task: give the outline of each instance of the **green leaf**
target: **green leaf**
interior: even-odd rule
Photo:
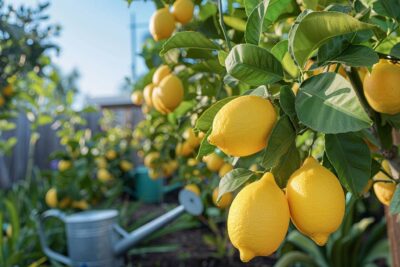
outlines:
[[[375,51],[371,48],[365,46],[359,45],[351,45],[346,49],[338,56],[328,61],[333,62],[335,62],[345,64],[352,67],[371,66],[379,61],[379,57]]]
[[[251,16],[250,15],[260,2],[260,0],[244,0],[245,11],[247,16]]]
[[[400,58],[400,43],[398,43],[392,47],[390,54],[391,55],[395,57]]]
[[[298,68],[291,57],[289,52],[288,51],[288,40],[283,40],[278,43],[271,49],[271,53],[281,62],[284,69],[290,76],[294,78],[298,76],[299,72]]]
[[[17,212],[17,210],[14,204],[11,202],[7,200],[4,201],[6,202],[4,202],[10,217],[10,221],[12,228],[12,240],[14,248],[15,248],[19,239],[20,231],[20,225],[19,216]]]
[[[201,142],[196,159],[198,160],[202,160],[203,157],[213,152],[215,152],[214,151],[216,147],[212,145],[208,142],[208,137],[211,133],[212,129],[210,128],[207,132],[205,136]]]
[[[45,125],[51,123],[53,121],[53,117],[49,115],[44,114],[40,114],[38,118],[37,118],[39,126],[40,125]]]
[[[172,49],[177,48],[190,48],[210,50],[218,50],[221,48],[214,43],[208,38],[202,34],[198,32],[187,31],[185,32],[178,32],[168,39],[164,44],[160,54],[162,56]]]
[[[221,100],[217,102],[210,106],[207,110],[202,113],[196,122],[195,128],[201,131],[206,132],[210,129],[211,129],[214,118],[218,111],[226,104],[237,97],[238,96],[231,96],[233,97],[228,97]]]
[[[214,3],[208,1],[204,4],[200,5],[200,10],[198,14],[198,18],[203,21],[216,14],[217,12],[217,5]]]
[[[296,14],[299,10],[298,6],[296,2],[292,0],[270,0],[268,6],[266,15],[264,19],[263,29],[266,30],[266,29],[280,18],[282,14]]]
[[[398,184],[397,186],[393,196],[391,200],[390,207],[390,213],[394,215],[400,213],[400,187]]]
[[[224,16],[223,19],[225,24],[236,30],[243,32],[246,30],[246,22],[243,20],[237,17],[228,16]]]
[[[378,0],[380,1],[375,1],[373,5],[373,8],[378,14],[393,18],[397,20],[400,20],[400,1],[398,0]]]
[[[337,36],[368,29],[374,30],[377,35],[381,35],[379,28],[377,26],[359,21],[351,16],[340,12],[328,11],[313,12],[309,10],[305,10],[302,14],[298,16],[289,33],[289,51],[299,67],[303,68],[307,60],[312,54],[317,49],[331,38]]]
[[[397,129],[400,129],[400,114],[391,115],[382,113],[381,116],[384,123],[388,122],[391,126]]]
[[[282,116],[278,121],[273,130],[269,138],[267,147],[264,149],[263,158],[262,162],[259,164],[266,169],[270,169],[276,166],[280,160],[282,156],[286,155],[291,148],[294,143],[295,143],[296,135],[295,131],[288,117],[289,116]]]
[[[279,98],[280,106],[286,115],[288,115],[293,124],[297,125],[298,121],[295,106],[295,96],[290,86],[281,86],[280,91]]]
[[[269,84],[279,81],[283,78],[283,71],[281,63],[269,52],[267,50],[257,46],[249,44],[241,44],[235,46],[231,51],[226,59],[225,64],[228,73],[235,78],[243,82],[253,86],[257,86]]]
[[[246,91],[245,95],[252,95],[259,96],[264,98],[268,98],[270,95],[266,86],[262,85],[264,86],[260,86],[255,89]]]
[[[219,50],[218,53],[218,60],[220,64],[220,65],[225,67],[225,61],[228,55],[228,53],[222,50]]]
[[[328,159],[334,167],[339,177],[338,177],[342,185],[349,191],[356,196],[359,196],[363,191],[371,175],[371,155],[368,147],[364,140],[354,133],[345,133],[341,134],[329,134],[325,136],[325,147]]]
[[[299,152],[296,147],[295,143],[292,143],[287,152],[287,153],[280,157],[278,164],[273,168],[272,167],[272,172],[279,187],[281,188],[285,188],[288,180],[293,173],[300,167],[301,163]]]
[[[218,202],[220,199],[225,193],[232,192],[239,188],[251,178],[255,177],[255,174],[251,171],[247,169],[241,168],[237,168],[231,171],[221,178],[218,189],[219,193],[217,200]]]
[[[263,31],[264,18],[266,14],[267,9],[269,2],[269,0],[262,0],[257,6],[251,13],[247,21],[247,22],[245,30],[245,38],[246,42],[252,44],[257,45],[259,44],[261,35]]]
[[[362,129],[369,128],[372,124],[372,122],[363,108],[350,83],[345,78],[338,74],[332,73],[324,73],[311,77],[301,84],[299,91],[296,97],[296,101],[295,106],[298,117],[301,122],[314,130],[325,133],[338,133],[358,131]]]

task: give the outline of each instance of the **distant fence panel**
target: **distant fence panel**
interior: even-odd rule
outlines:
[[[28,161],[28,156],[29,140],[31,135],[30,130],[30,124],[24,113],[20,115],[13,121],[17,124],[17,128],[4,134],[5,139],[13,136],[17,137],[17,143],[11,152],[9,156],[1,157],[0,155],[0,188],[7,188],[15,181],[26,178],[26,169]],[[41,126],[38,130],[40,137],[35,147],[34,160],[34,164],[41,169],[49,169],[51,163],[49,157],[51,153],[57,150],[63,149],[59,142],[56,132],[50,125]],[[126,106],[124,107],[106,107],[116,112],[115,113],[119,124],[123,123],[132,125],[133,127],[143,119],[143,115],[139,107]],[[87,121],[87,127],[95,133],[101,130],[98,122],[101,116],[101,113],[90,113],[82,115]],[[134,163],[138,163],[140,160],[133,154],[133,159]]]

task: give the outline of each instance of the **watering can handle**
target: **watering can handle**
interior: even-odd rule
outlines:
[[[44,229],[44,221],[48,219],[49,218],[53,217],[57,218],[62,221],[65,222],[65,214],[60,211],[55,209],[52,209],[45,212],[41,215],[37,216],[37,218],[39,233],[40,241],[43,248],[44,253],[50,258],[57,261],[69,266],[72,265],[72,261],[67,257],[49,248],[48,243],[47,245],[46,237]]]

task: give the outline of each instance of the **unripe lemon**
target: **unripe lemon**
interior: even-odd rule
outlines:
[[[133,168],[133,164],[130,162],[126,160],[122,160],[120,163],[120,167],[124,172],[128,172],[129,171]]]
[[[143,93],[140,91],[134,91],[131,95],[131,100],[133,104],[139,106],[143,104],[144,98]]]
[[[154,73],[152,79],[152,81],[155,86],[159,85],[164,78],[171,73],[171,69],[166,65],[162,65],[157,68],[157,69]]]
[[[106,169],[99,169],[97,173],[97,178],[102,182],[108,182],[112,180],[113,178],[109,171]]]
[[[157,41],[165,39],[170,37],[175,29],[175,20],[173,15],[169,12],[168,8],[163,8],[158,10],[151,16],[150,21],[149,30],[155,41]]]
[[[201,139],[195,135],[195,134],[192,128],[188,128],[184,131],[183,136],[183,137],[193,148],[197,148],[200,145]]]
[[[57,191],[56,188],[50,188],[47,192],[45,197],[45,201],[48,206],[52,208],[56,208],[58,203],[57,195]]]
[[[60,160],[58,163],[58,170],[62,172],[63,172],[71,168],[72,165],[70,161],[66,160]]]
[[[203,157],[203,161],[206,163],[207,167],[210,171],[217,172],[220,170],[220,169],[224,164],[225,163],[223,159],[215,153],[212,153],[208,155]]]
[[[183,188],[194,193],[199,196],[200,196],[200,192],[201,192],[199,188],[196,184],[189,184],[187,185]]]
[[[191,21],[193,17],[194,5],[192,1],[190,0],[178,0],[174,2],[172,9],[172,13],[174,16],[176,21],[180,22],[182,24],[186,24]]]
[[[3,90],[3,95],[7,97],[13,96],[12,95],[14,92],[13,86],[10,84],[8,84]]]
[[[288,181],[286,189],[286,195],[288,200],[292,221],[299,231],[308,236],[316,243],[321,246],[326,244],[330,234],[336,231],[342,222],[345,209],[345,198],[343,190],[339,181],[335,175],[326,168],[320,165],[318,161],[309,156],[305,161],[302,167],[293,173]]]
[[[383,113],[391,114],[395,114],[400,112],[400,64],[393,64],[388,61],[384,60],[380,60],[379,63],[375,64],[372,69],[372,72],[366,75],[364,81],[364,93],[367,100],[370,105],[375,111]]]
[[[222,178],[224,176],[233,169],[233,166],[231,165],[232,164],[226,163],[220,168],[219,172],[219,176]]]
[[[150,84],[149,84],[144,88],[143,93],[144,98],[145,102],[148,107],[152,107],[153,106],[152,99],[152,94],[154,89],[154,85],[152,83]],[[145,111],[144,113],[146,113]]]
[[[185,141],[186,142],[180,143],[178,143],[176,149],[176,155],[179,156],[184,156],[184,157],[188,156],[192,153],[194,149],[193,148],[189,143]]]
[[[85,210],[89,208],[89,205],[86,200],[81,200],[79,201],[73,201],[72,206],[74,208],[78,209]]]
[[[112,150],[110,150],[106,152],[105,157],[109,160],[114,160],[117,156],[117,155],[116,151]]]
[[[273,106],[270,101],[258,96],[248,95],[241,96],[229,102],[220,109],[214,118],[212,131],[208,139],[209,143],[215,145],[228,155],[239,157],[246,156],[256,153],[266,147],[269,136],[277,120],[277,116]]]
[[[156,104],[155,107],[159,112],[163,113],[167,113],[174,112],[175,108],[179,106],[183,99],[184,93],[184,89],[183,85],[181,81],[178,77],[173,74],[170,74],[164,78],[159,85],[153,90],[152,99],[153,102],[157,102],[157,106]]]
[[[215,188],[213,191],[212,198],[214,205],[221,209],[224,209],[228,207],[232,202],[233,198],[233,194],[230,192],[224,194],[221,198],[219,202],[217,202],[219,192],[218,188]]]
[[[261,179],[248,185],[241,190],[233,201],[228,215],[227,226],[228,234],[232,243],[240,251],[240,257],[243,262],[247,262],[257,256],[268,256],[275,252],[283,241],[288,230],[290,216],[288,204],[284,194],[275,182],[274,177],[272,173],[265,173]]]
[[[0,107],[4,106],[5,102],[5,98],[4,97],[0,95]]]
[[[395,190],[396,188],[396,184],[394,183],[376,182],[373,186],[375,194],[380,202],[385,205],[389,206]],[[382,172],[380,172],[374,176],[374,180],[386,180],[390,181],[391,180],[387,175]],[[387,160],[383,160],[385,161],[382,161],[382,167],[388,174],[392,175],[389,163]]]
[[[160,157],[160,153],[158,152],[151,152],[147,154],[144,159],[144,165],[149,168],[154,168],[156,164],[156,162],[159,158]]]

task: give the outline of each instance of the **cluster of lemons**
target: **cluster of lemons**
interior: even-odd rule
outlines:
[[[149,30],[155,41],[158,41],[169,38],[175,30],[175,23],[178,22],[184,25],[191,21],[193,17],[194,5],[191,0],[178,0],[174,2],[172,8],[172,12],[170,12],[169,7],[165,7],[156,11],[152,16],[150,20]]]
[[[108,163],[115,160],[120,157],[116,151],[111,149],[106,152],[104,157],[100,157],[96,158],[96,164],[98,168],[97,175],[96,175],[98,180],[104,183],[112,182],[115,178],[114,177],[107,168],[108,168]],[[119,162],[119,167],[123,173],[128,172],[134,168],[133,163],[125,159],[124,159]]]
[[[166,65],[160,65],[157,69],[153,75],[152,79],[152,83],[148,84],[143,90],[143,94],[141,91],[134,91],[131,96],[132,102],[136,105],[143,105],[143,99],[146,105],[144,108],[144,113],[148,113],[147,112],[149,108],[154,108],[159,112],[163,114],[167,114],[172,112],[179,106],[183,99],[184,93],[184,88],[182,82],[179,77],[172,73],[170,68]]]
[[[7,84],[1,91],[0,89],[0,108],[4,107],[6,103],[6,101],[10,99],[14,94],[14,89],[12,85],[11,84]]]
[[[256,256],[267,256],[275,252],[283,241],[287,233],[290,219],[300,232],[309,237],[317,244],[321,246],[325,245],[331,233],[337,230],[343,219],[345,208],[345,196],[341,184],[336,176],[312,157],[308,157],[300,168],[292,174],[288,181],[285,189],[278,188],[272,173],[268,172],[263,175],[261,179],[244,187],[233,200],[228,217],[228,234],[233,245],[239,249],[241,260],[247,262]],[[229,156],[240,157],[254,154],[265,148],[270,134],[277,120],[277,114],[271,102],[261,97],[248,95],[238,97],[223,106],[214,118],[212,131],[207,140]],[[375,111],[392,115],[400,112],[400,66],[386,60],[382,60],[372,67],[372,73],[365,73],[364,84],[364,91],[367,101]],[[395,189],[396,185],[387,174],[391,175],[388,161],[384,160],[382,166],[386,173],[380,172],[372,179],[380,181],[374,183],[374,190],[377,197],[383,204],[389,205]],[[245,146],[242,140],[246,140]],[[378,182],[384,180],[389,182]]]

